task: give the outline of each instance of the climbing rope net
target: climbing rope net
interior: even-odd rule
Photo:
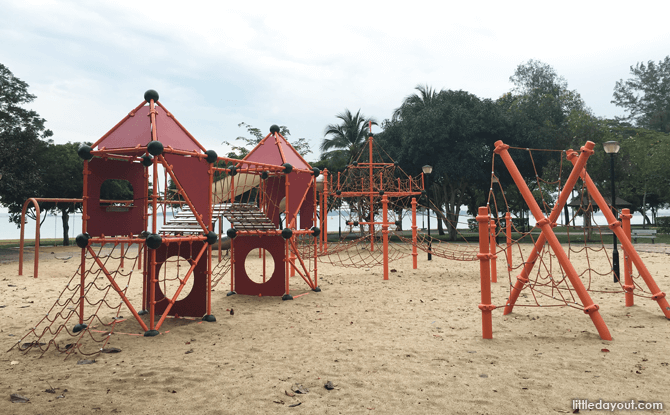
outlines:
[[[572,190],[572,199],[565,208],[558,225],[554,230],[587,291],[607,294],[627,292],[622,275],[614,284],[613,271],[613,259],[606,243],[611,244],[612,233],[605,222],[596,215],[599,208],[590,195],[585,182],[581,179]],[[518,277],[528,263],[531,252],[535,249],[540,230],[537,226],[529,227],[527,218],[516,216],[527,207],[520,207],[519,192],[515,185],[504,186],[509,172],[503,167],[497,171],[494,156],[492,162],[492,178],[487,201],[488,210],[495,222],[495,228],[490,228],[496,241],[507,241],[496,244],[495,256],[505,259],[508,279],[511,295]],[[544,307],[569,306],[583,311],[584,307],[568,278],[565,270],[551,246],[546,242],[536,251],[537,257],[516,306],[529,307]],[[510,153],[517,165],[527,166],[530,170],[526,183],[545,217],[549,217],[556,204],[558,195],[563,189],[571,165],[566,158],[566,151],[543,150],[509,147]],[[638,272],[633,275],[634,295],[650,299],[652,295],[642,282]],[[539,164],[546,166],[543,170],[538,169]],[[506,307],[507,303],[495,307]]]

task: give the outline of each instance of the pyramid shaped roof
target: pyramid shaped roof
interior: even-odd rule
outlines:
[[[311,166],[303,158],[288,142],[279,132],[268,134],[243,160],[263,163],[280,165],[287,163],[291,164],[294,168],[305,169],[311,169]]]
[[[138,146],[146,146],[152,139],[152,128],[155,128],[157,140],[165,147],[169,146],[176,150],[193,151],[200,153],[205,151],[204,147],[183,127],[165,107],[158,102],[154,105],[144,101],[95,143],[91,148],[96,149],[103,149],[133,148]],[[152,126],[151,112],[152,106],[155,110],[155,125]]]

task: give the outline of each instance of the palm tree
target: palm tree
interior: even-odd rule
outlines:
[[[420,93],[415,93],[406,97],[401,106],[395,110],[392,116],[393,121],[398,121],[403,118],[403,114],[416,109],[420,109],[432,105],[441,91],[438,92],[428,85],[419,85],[414,88]]]
[[[353,161],[358,155],[362,149],[367,139],[369,131],[369,124],[378,125],[374,118],[367,118],[359,111],[354,115],[347,109],[342,113],[335,116],[343,122],[339,124],[331,124],[326,127],[323,140],[320,147],[321,151],[324,152],[324,159],[330,156],[335,156],[337,153],[345,155],[349,162]]]

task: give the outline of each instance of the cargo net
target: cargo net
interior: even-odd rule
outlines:
[[[581,178],[577,183],[567,203],[569,208],[567,218],[564,208],[553,230],[587,291],[602,293],[624,293],[624,254],[620,245],[620,282],[614,283],[611,252],[612,246],[612,233],[606,224],[598,222],[594,214],[600,209],[590,196]],[[502,186],[507,172],[504,165],[496,173],[494,156],[492,166],[492,178],[488,196],[487,205],[496,226],[493,232],[496,242],[495,255],[506,263],[511,296],[518,277],[522,272],[540,234],[540,228],[529,226],[528,216],[516,215],[528,209],[515,185]],[[542,247],[514,306],[531,307],[571,307],[581,310],[585,309],[551,246],[546,242]],[[527,149],[510,147],[510,153],[517,166],[528,166],[532,175],[525,175],[527,184],[545,217],[549,217],[572,167],[572,163],[567,160],[565,151]],[[634,295],[650,299],[652,294],[646,290],[639,274],[633,274]],[[507,225],[505,217],[507,212],[511,212],[510,239],[507,243]],[[540,157],[546,167],[542,172],[538,167]],[[495,307],[505,307],[506,304],[499,304]]]
[[[388,202],[387,220],[389,235],[389,262],[411,255],[412,245],[416,244],[418,249],[446,259],[471,261],[477,259],[478,249],[476,245],[470,244],[461,232],[462,227],[447,218],[439,206],[431,202],[431,214],[436,224],[439,217],[447,231],[453,227],[457,242],[449,242],[436,238],[437,231],[431,236],[423,230],[417,232],[416,243],[413,239],[411,225],[402,227],[412,223],[412,198],[416,198],[418,203],[422,203],[421,194],[423,187],[422,177],[410,177],[394,162],[388,154],[373,141],[371,146],[369,139],[360,155],[336,178],[331,176],[328,187],[329,191],[328,210],[340,212],[342,227],[337,243],[329,242],[326,247],[320,247],[317,253],[321,261],[339,266],[364,268],[383,264],[382,238],[383,216],[382,193],[387,194]],[[416,211],[427,211],[426,207],[419,204]]]
[[[129,315],[128,310],[123,310],[123,302],[110,281],[113,280],[124,295],[130,295],[131,281],[134,285],[132,292],[139,286],[139,293],[133,293],[137,299],[141,298],[142,288],[142,271],[138,270],[138,251],[136,245],[122,251],[120,244],[114,244],[111,248],[107,244],[96,249],[93,256],[90,251],[86,253],[86,268],[79,267],[60,294],[56,301],[43,318],[11,348],[26,353],[34,349],[42,355],[50,350],[66,354],[66,358],[73,354],[79,354],[89,356],[104,352],[113,353],[116,349],[107,347],[118,323],[124,321],[122,314]],[[83,301],[84,315],[80,314]],[[80,322],[84,324],[86,328],[81,327]],[[84,275],[82,286],[82,270]]]

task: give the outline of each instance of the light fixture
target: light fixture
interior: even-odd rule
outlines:
[[[433,169],[432,166],[428,165],[424,165],[422,168],[423,173],[426,174],[431,174]]]
[[[620,149],[620,145],[618,141],[608,141],[604,143],[603,144],[603,145],[605,152],[609,154],[613,154],[618,153]]]

